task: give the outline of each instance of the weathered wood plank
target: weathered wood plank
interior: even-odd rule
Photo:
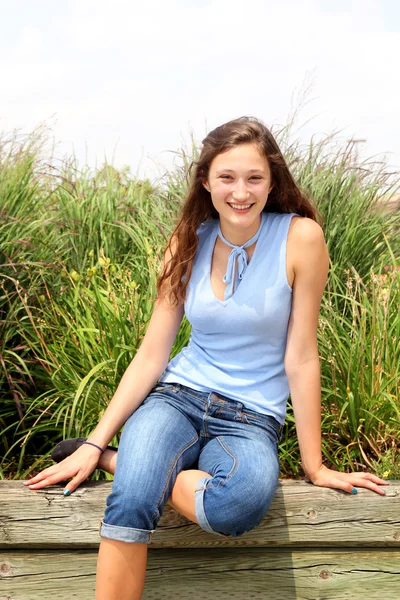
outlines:
[[[190,599],[275,600],[382,600],[398,600],[400,579],[400,551],[396,549],[375,549],[351,551],[344,549],[308,549],[227,548],[223,549],[194,549],[189,552],[183,549],[150,549],[145,590],[142,600]],[[30,554],[23,551],[2,552],[0,554],[0,600],[62,600],[73,598],[88,600],[94,597],[95,575],[97,553],[93,552],[53,553],[49,551]]]
[[[355,496],[336,490],[317,487],[302,481],[281,481],[270,509],[260,526],[238,538],[225,538],[208,534],[167,506],[151,543],[153,548],[180,547],[274,546],[287,547],[295,546],[400,547],[400,481],[393,481],[386,489],[386,496],[381,496],[367,489],[360,489]],[[98,533],[99,522],[103,515],[106,498],[111,489],[111,482],[87,482],[69,497],[64,497],[60,485],[33,492],[17,481],[0,481],[0,547],[29,548],[96,548],[100,540]]]

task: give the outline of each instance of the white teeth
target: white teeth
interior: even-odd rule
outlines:
[[[244,210],[250,208],[251,204],[249,205],[240,205],[230,204],[231,207],[235,209]]]

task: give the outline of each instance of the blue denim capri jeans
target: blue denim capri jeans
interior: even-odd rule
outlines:
[[[100,529],[101,537],[128,542],[149,543],[180,471],[192,468],[203,470],[212,476],[199,479],[195,494],[195,512],[200,527],[210,533],[225,536],[239,536],[257,526],[267,512],[277,487],[279,472],[278,446],[282,433],[282,426],[275,418],[245,408],[243,404],[216,393],[197,391],[177,383],[158,383],[126,422],[121,437],[114,480]]]

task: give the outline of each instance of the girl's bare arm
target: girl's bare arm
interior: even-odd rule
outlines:
[[[123,375],[115,393],[97,426],[87,439],[104,449],[130,416],[144,400],[167,366],[171,350],[183,317],[184,309],[182,302],[173,308],[166,299],[157,300],[144,338],[138,351]],[[83,481],[87,478],[96,467],[100,454],[100,450],[90,445],[84,444],[70,456],[59,463],[44,470],[24,484],[33,489],[42,488],[70,478],[75,478],[68,486],[68,490],[73,491]]]

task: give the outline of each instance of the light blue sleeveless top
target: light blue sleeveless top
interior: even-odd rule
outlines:
[[[283,425],[285,419],[287,400],[290,392],[284,368],[284,359],[292,300],[292,289],[288,283],[286,275],[286,249],[289,226],[292,217],[299,214],[262,213],[259,235],[251,260],[242,270],[242,278],[238,280],[223,301],[217,299],[212,290],[210,278],[211,261],[219,229],[219,219],[203,223],[198,230],[199,242],[187,291],[187,298],[184,306],[186,316],[192,327],[189,343],[181,352],[170,361],[159,381],[166,382],[176,382],[200,391],[215,391],[240,402],[250,409],[273,416]]]

